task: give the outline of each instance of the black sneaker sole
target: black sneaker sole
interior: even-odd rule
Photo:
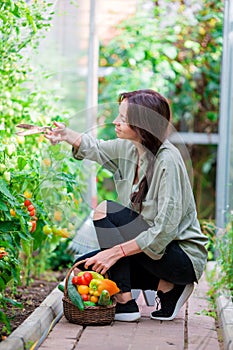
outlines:
[[[153,311],[151,314],[151,319],[160,320],[168,320],[166,321],[172,320],[174,319],[181,308],[185,303],[189,297],[192,293],[194,288],[194,284],[193,283],[191,284],[186,285],[181,295],[176,304],[176,306],[174,310],[172,315],[170,317],[154,316],[152,315]]]

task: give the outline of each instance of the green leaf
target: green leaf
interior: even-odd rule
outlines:
[[[23,157],[19,156],[17,160],[19,170],[21,171],[26,165],[27,163],[27,159],[26,159]]]
[[[17,4],[14,3],[14,9],[11,11],[14,15],[15,16],[19,18],[21,18],[19,10],[19,6],[18,8]]]
[[[8,211],[8,207],[7,206],[4,202],[0,202],[0,210],[4,211]]]
[[[2,271],[1,272],[1,277],[5,282],[6,285],[12,278],[11,274],[11,270],[7,269],[6,269]]]
[[[23,251],[26,255],[27,256],[29,257],[31,254],[31,250],[32,244],[30,243],[33,243],[28,240],[23,239],[21,243],[23,250]]]
[[[12,221],[0,221],[0,231],[1,233],[16,232],[19,230],[19,223]]]
[[[175,46],[164,46],[162,50],[164,54],[170,58],[171,59],[175,59],[177,55],[177,50]]]
[[[30,242],[31,241],[31,237],[30,236],[26,234],[21,231],[19,231],[18,234],[20,238],[24,241]]]
[[[191,40],[187,40],[186,42],[185,40],[184,47],[190,49],[191,49],[196,53],[198,54],[200,51],[200,44],[197,42]]]
[[[14,299],[9,298],[5,297],[3,297],[3,300],[6,302],[11,304],[16,307],[21,308],[23,307],[23,304],[14,300]]]
[[[218,117],[218,114],[216,112],[208,111],[206,113],[208,119],[212,121],[216,121]]]
[[[177,72],[177,73],[182,74],[186,71],[185,70],[184,66],[180,63],[176,61],[173,61],[172,64],[173,69]]]
[[[16,201],[15,197],[11,194],[7,187],[7,183],[2,179],[0,179],[0,191],[3,195],[9,199],[11,199],[11,200],[16,202]]]
[[[6,283],[4,279],[0,276],[0,291],[4,290],[6,285]]]
[[[6,315],[3,311],[0,310],[0,319],[1,323],[5,324],[6,327],[9,332],[10,330],[10,322]],[[1,289],[1,284],[0,287]]]
[[[28,21],[28,22],[31,26],[33,30],[34,33],[38,32],[37,31],[36,25],[32,16],[29,11],[29,9],[26,9],[26,17]]]
[[[18,26],[16,26],[15,29],[17,35],[19,35],[20,31],[20,27]]]

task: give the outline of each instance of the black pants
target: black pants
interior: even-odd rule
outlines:
[[[157,290],[158,285],[160,278],[175,284],[185,285],[196,281],[196,278],[192,263],[188,256],[180,247],[177,241],[172,241],[166,248],[165,252],[162,258],[158,260],[153,260],[143,252],[141,253],[119,259],[109,270],[109,278],[115,281],[122,292],[127,292],[132,289],[153,290]],[[102,219],[94,221],[94,224],[101,249],[103,250],[137,237],[139,233],[149,228],[149,226],[142,218],[139,214],[113,201],[107,201],[107,216]],[[100,251],[93,251],[75,260],[78,261],[94,255]],[[78,267],[82,269],[83,266]]]

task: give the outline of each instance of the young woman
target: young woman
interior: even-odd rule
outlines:
[[[113,171],[119,202],[105,201],[99,204],[94,213],[93,220],[100,246],[100,251],[91,252],[82,257],[86,259],[84,269],[92,269],[103,274],[108,271],[110,278],[116,282],[121,291],[117,296],[117,302],[115,319],[121,321],[134,321],[140,318],[140,314],[136,301],[132,298],[131,289],[157,290],[157,296],[161,306],[151,313],[151,318],[159,320],[173,320],[194,289],[194,282],[198,281],[202,274],[207,260],[207,253],[205,246],[207,239],[200,230],[193,193],[185,166],[178,149],[167,140],[168,130],[171,117],[170,107],[167,100],[160,94],[152,90],[141,90],[123,93],[119,96],[119,113],[114,122],[117,139],[106,141],[98,140],[87,134],[81,134],[66,128],[62,123],[55,123],[56,127],[51,134],[46,136],[54,144],[64,140],[73,146],[72,152],[74,157],[80,160],[85,158],[95,161]]]

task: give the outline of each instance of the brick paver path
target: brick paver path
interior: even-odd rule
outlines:
[[[214,319],[206,314],[208,310],[208,303],[206,293],[208,290],[208,286],[204,276],[203,276],[186,305],[183,306],[178,315],[173,321],[156,321],[149,318],[150,311],[155,308],[146,306],[142,294],[140,294],[137,300],[142,313],[142,317],[139,322],[130,323],[120,322],[115,322],[111,325],[107,326],[89,326],[85,328],[81,326],[69,323],[63,316],[57,325],[55,326],[39,349],[42,350],[143,350],[220,350],[220,345]]]

